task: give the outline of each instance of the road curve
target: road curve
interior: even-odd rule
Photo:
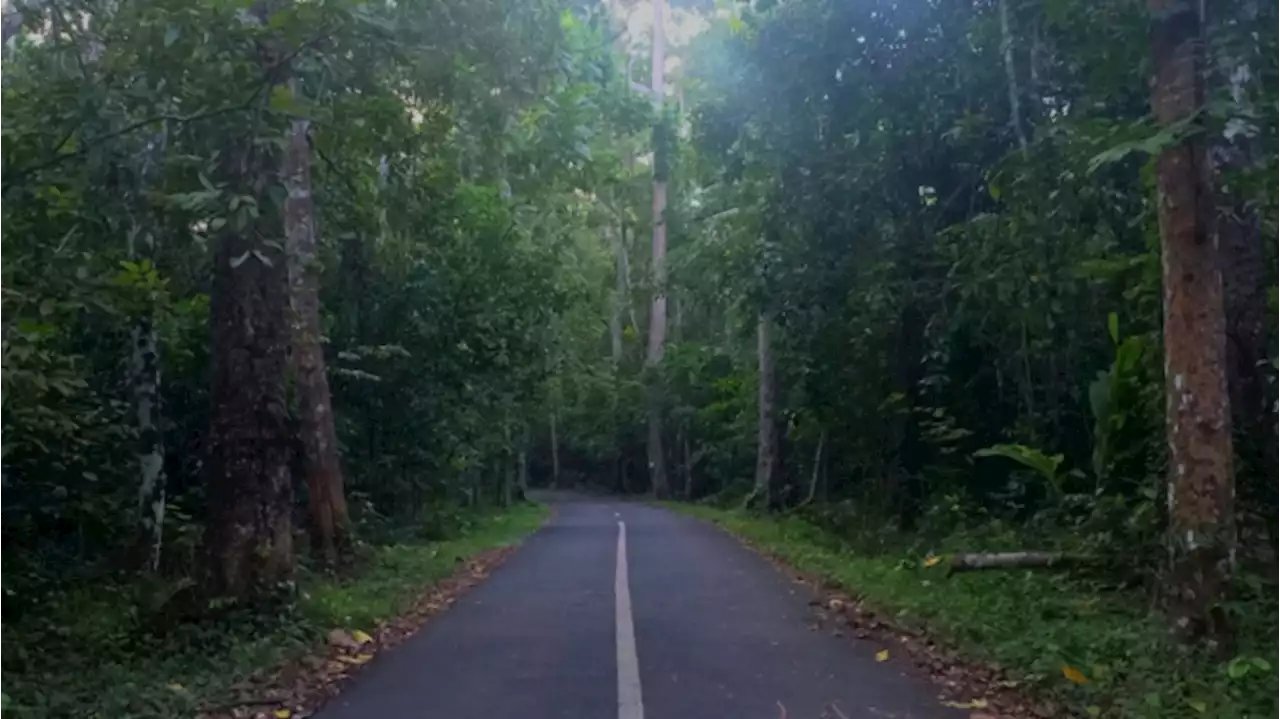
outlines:
[[[880,664],[873,659],[878,646],[807,628],[809,593],[714,527],[659,509],[633,503],[555,496],[555,519],[535,534],[485,583],[471,591],[414,637],[379,657],[317,715],[323,719],[908,719],[956,719],[967,714],[940,706],[936,688],[892,660]]]

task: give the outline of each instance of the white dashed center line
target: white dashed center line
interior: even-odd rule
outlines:
[[[643,719],[644,713],[629,589],[626,541],[626,524],[619,520],[618,525],[617,553],[615,582],[616,632],[616,658],[618,681],[618,719]]]

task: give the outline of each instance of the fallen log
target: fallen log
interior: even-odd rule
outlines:
[[[954,573],[990,569],[1054,568],[1058,566],[1088,563],[1090,558],[1080,555],[1067,554],[1062,552],[1030,551],[983,553],[959,553],[953,556],[948,569],[948,576]]]

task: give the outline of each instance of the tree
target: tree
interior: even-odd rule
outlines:
[[[1149,0],[1148,9],[1152,16],[1153,112],[1158,122],[1183,136],[1161,152],[1157,160],[1157,205],[1161,237],[1167,429],[1169,452],[1169,598],[1173,622],[1188,635],[1221,638],[1226,630],[1215,604],[1225,596],[1235,544],[1233,466],[1229,407],[1225,371],[1225,337],[1222,284],[1214,238],[1211,177],[1202,138],[1193,133],[1205,100],[1203,19],[1194,4]]]
[[[648,462],[651,490],[657,498],[666,498],[669,492],[663,436],[663,391],[660,380],[660,368],[663,360],[666,338],[667,283],[666,264],[667,242],[667,188],[672,132],[664,111],[666,87],[665,78],[665,61],[664,0],[651,0],[653,9],[653,25],[650,90],[657,115],[653,131],[654,166],[652,200],[652,227],[651,268],[653,283],[649,322],[648,343],[645,368],[648,375],[647,409],[648,417]]]
[[[753,490],[747,501],[748,506],[773,509],[779,505],[778,486],[781,473],[780,443],[776,391],[776,371],[772,336],[774,332],[772,312],[762,309],[759,313],[757,323],[758,397],[758,430],[756,470]]]
[[[308,491],[308,505],[313,548],[322,561],[332,565],[346,542],[348,515],[323,346],[319,292],[318,252],[312,203],[310,122],[298,117],[292,121],[288,133],[283,175],[287,196],[283,207],[291,314],[292,363],[296,376],[297,408],[302,469]],[[294,96],[298,95],[295,81]]]
[[[290,467],[292,448],[285,393],[285,372],[289,342],[287,257],[281,240],[285,233],[284,206],[272,194],[285,184],[286,155],[258,136],[259,131],[281,131],[269,124],[234,144],[221,163],[227,194],[236,200],[232,216],[220,231],[214,257],[210,321],[212,326],[212,413],[207,443],[209,519],[205,534],[208,561],[207,588],[212,596],[240,597],[274,593],[292,577],[294,566],[291,512],[292,490]],[[257,44],[258,62],[269,92],[287,88],[287,53],[279,40],[269,38]],[[249,17],[262,26],[271,15],[261,3]]]
[[[1208,151],[1214,174],[1216,235],[1221,256],[1226,332],[1227,382],[1235,441],[1236,473],[1240,478],[1239,494],[1251,501],[1273,495],[1269,480],[1277,473],[1277,418],[1274,388],[1276,384],[1275,365],[1267,350],[1274,343],[1267,323],[1268,257],[1262,210],[1251,185],[1251,175],[1266,170],[1254,151],[1258,135],[1259,70],[1262,41],[1251,30],[1265,20],[1260,3],[1210,3],[1209,29],[1217,31],[1209,45],[1208,102],[1226,109],[1226,121],[1212,127],[1212,140]],[[1274,512],[1274,500],[1262,514]],[[1265,478],[1264,482],[1248,481],[1252,478]]]

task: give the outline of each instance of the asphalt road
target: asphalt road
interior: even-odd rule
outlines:
[[[936,719],[968,716],[938,704],[936,688],[895,661],[875,662],[876,645],[807,628],[809,592],[714,527],[660,509],[607,499],[556,497],[556,515],[483,584],[475,588],[413,638],[380,656],[317,716],[326,719]]]

